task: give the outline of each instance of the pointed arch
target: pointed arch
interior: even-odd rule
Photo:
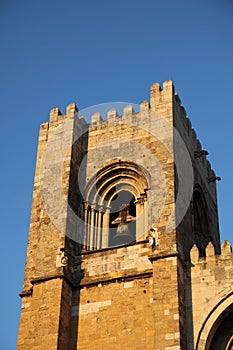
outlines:
[[[197,326],[199,326],[199,330],[196,343],[195,350],[212,350],[216,349],[221,350],[231,350],[233,335],[232,320],[233,322],[233,291],[227,293],[227,290],[223,290],[220,295],[216,296],[216,298],[210,302],[208,309],[203,310],[203,315],[208,315],[201,321],[197,322]]]

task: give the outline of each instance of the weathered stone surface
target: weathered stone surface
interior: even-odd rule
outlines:
[[[228,324],[232,305],[233,263],[231,248],[228,242],[224,242],[221,255],[215,183],[208,183],[208,178],[215,175],[205,155],[201,155],[201,146],[171,81],[167,79],[162,88],[157,82],[152,85],[150,91],[150,102],[142,101],[139,112],[134,112],[132,105],[125,106],[122,117],[113,109],[108,112],[107,120],[103,120],[98,112],[93,115],[91,124],[87,125],[84,119],[78,116],[78,109],[73,101],[66,109],[66,114],[62,114],[57,107],[51,110],[49,123],[43,123],[40,129],[25,273],[22,295],[22,305],[17,350],[42,349],[74,350],[79,349],[119,349],[178,350],[205,349],[206,344],[214,348],[216,341],[214,333],[224,319]],[[111,207],[114,196],[122,191],[128,191],[133,195],[135,208],[133,224],[134,240],[118,246],[111,245]],[[195,186],[189,200],[184,196],[179,197],[190,183]],[[185,151],[192,168],[192,178],[188,178]],[[221,340],[224,345],[230,335],[223,332]],[[187,209],[181,221],[179,217],[181,208]],[[177,135],[181,136],[182,144]]]

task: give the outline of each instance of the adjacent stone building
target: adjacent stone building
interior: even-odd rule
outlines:
[[[20,294],[22,298],[22,306],[17,349],[22,350],[130,349],[167,350],[228,350],[233,349],[233,257],[230,244],[226,241],[220,246],[216,192],[216,176],[207,158],[208,152],[203,150],[171,81],[164,81],[162,89],[156,82],[150,88],[150,101],[141,102],[138,112],[130,105],[126,105],[120,117],[113,107],[108,113],[105,121],[97,111],[92,117],[92,122],[88,125],[73,102],[68,106],[65,114],[61,114],[57,107],[50,112],[50,121],[42,124],[40,130],[23,290]]]

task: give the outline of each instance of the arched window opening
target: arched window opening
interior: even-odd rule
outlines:
[[[126,161],[119,161],[108,165],[99,171],[88,183],[85,189],[84,206],[84,221],[85,225],[84,240],[84,247],[88,250],[99,249],[117,245],[130,243],[142,238],[147,233],[149,225],[148,204],[149,183],[150,178],[146,170],[136,164]]]
[[[135,197],[128,191],[123,190],[118,193],[116,193],[112,200],[110,204],[110,227],[109,242],[109,246],[113,246],[128,243],[135,241],[136,237],[136,225],[135,221],[136,217],[136,212]]]
[[[194,224],[194,237],[195,243],[197,246],[199,250],[200,256],[205,256],[205,249],[210,240],[209,225],[208,226],[207,211],[207,207],[205,202],[204,197],[200,191],[195,189],[193,197],[193,202]]]

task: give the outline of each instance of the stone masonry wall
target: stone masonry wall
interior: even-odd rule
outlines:
[[[117,116],[115,109],[108,111],[107,120],[103,121],[97,112],[92,118],[92,122],[88,127],[83,119],[77,115],[77,108],[73,102],[67,108],[66,114],[62,115],[56,107],[50,113],[50,123],[42,123],[39,140],[32,208],[22,301],[22,311],[19,330],[18,350],[39,349],[69,350],[84,349],[138,349],[175,350],[187,348],[187,315],[190,316],[193,307],[194,331],[194,340],[197,341],[203,321],[201,314],[200,300],[205,304],[207,315],[212,305],[211,296],[222,296],[224,281],[222,274],[231,281],[232,273],[231,253],[226,247],[221,257],[215,257],[213,247],[209,246],[206,252],[206,259],[199,259],[197,250],[192,249],[191,260],[194,266],[191,271],[193,286],[188,297],[190,302],[185,316],[185,305],[187,301],[184,284],[190,282],[190,278],[184,279],[184,251],[188,251],[193,243],[192,230],[192,211],[190,207],[181,231],[177,231],[175,210],[176,190],[176,173],[174,161],[174,124],[182,135],[193,163],[195,181],[201,185],[208,201],[211,220],[213,242],[218,253],[218,234],[216,197],[214,183],[208,184],[206,178],[214,175],[206,159],[196,159],[192,153],[200,146],[181,107],[177,107],[173,84],[168,79],[161,89],[158,83],[153,84],[150,91],[150,103],[144,100],[140,106],[140,111],[135,113],[130,105],[126,106],[122,116]],[[98,250],[80,251],[84,234],[81,220],[83,213],[83,194],[90,181],[95,181],[96,174],[112,162],[131,162],[137,164],[147,176],[149,187],[145,189],[148,196],[148,229],[138,241],[127,245]],[[77,189],[79,167],[81,163],[85,170],[81,188]],[[45,155],[49,158],[42,175],[40,172],[41,161]],[[154,243],[150,248],[147,235],[151,234],[150,227],[155,234]],[[200,335],[200,344],[204,339],[204,333]],[[66,129],[62,129],[63,122],[67,122]],[[226,288],[230,290],[231,286],[227,283]],[[199,288],[202,292],[199,299]],[[201,280],[205,274],[207,279]],[[141,179],[134,179],[135,183]],[[46,187],[44,184],[47,175]]]
[[[173,111],[174,119],[174,126],[181,136],[187,148],[192,164],[192,169],[194,178],[193,181],[193,185],[201,188],[207,204],[207,215],[209,226],[211,239],[216,249],[216,253],[220,253],[219,227],[218,222],[217,194],[216,196],[216,181],[209,182],[208,180],[215,177],[215,174],[208,159],[207,161],[206,155],[196,156],[196,152],[203,151],[201,144],[182,104],[178,95],[175,92],[174,97]],[[194,237],[193,233],[190,229],[193,225],[193,212],[192,201],[187,214],[183,220],[182,225],[178,231],[178,239],[181,244],[184,251],[185,259],[187,255],[194,241]],[[179,153],[180,149],[174,148],[175,152]],[[187,230],[190,233],[187,235]]]
[[[18,348],[23,350],[44,348],[55,349],[64,349],[68,343],[69,308],[70,304],[69,300],[71,293],[71,285],[66,283],[64,278],[71,278],[72,265],[61,264],[61,248],[66,248],[67,242],[66,232],[69,220],[69,213],[64,209],[62,215],[58,215],[60,208],[56,200],[59,196],[59,190],[68,201],[72,151],[74,117],[77,117],[77,109],[73,102],[67,108],[65,116],[60,113],[57,107],[50,112],[50,122],[41,125],[39,138],[32,205],[31,217],[28,242],[23,291],[21,292],[22,302],[22,310],[18,336]],[[63,158],[53,157],[57,153],[63,148],[66,153]],[[41,172],[41,164],[45,161],[45,173]],[[69,119],[68,126],[64,129],[62,125]],[[60,188],[59,180],[63,179],[62,187]],[[54,221],[57,215],[59,223]],[[59,172],[62,167],[62,177]],[[49,203],[50,198],[55,199]]]
[[[148,277],[147,278],[133,279],[129,281],[118,280],[113,283],[87,286],[80,290],[79,305],[73,305],[71,315],[73,318],[79,316],[78,329],[78,338],[76,344],[69,349],[97,349],[101,350],[116,349],[154,349],[154,329],[153,325],[154,321],[153,309],[151,307],[153,300],[151,292],[152,286],[152,279]]]
[[[81,260],[77,261],[76,276],[76,283],[80,286],[74,290],[73,295],[71,311],[71,320],[70,349],[123,349],[127,348],[132,349],[152,349],[154,340],[154,331],[153,327],[154,319],[153,311],[151,307],[153,302],[152,293],[152,265],[148,258],[151,251],[147,242],[135,244],[93,252],[87,252],[81,256]]]
[[[59,341],[64,343],[64,337],[61,339],[58,331],[59,325],[61,302],[62,279],[53,279],[36,284],[33,287],[33,293],[34,294],[22,297],[22,311],[20,321],[17,349],[20,350],[33,349],[37,350],[42,349],[56,350],[58,349],[62,350],[65,347],[58,347]],[[69,312],[67,316],[69,317]]]
[[[204,350],[207,344],[207,340],[210,341],[209,334],[213,328],[215,332],[218,325],[218,319],[227,307],[233,303],[233,254],[230,244],[225,240],[222,246],[222,253],[219,255],[215,255],[215,251],[211,242],[206,249],[206,258],[199,258],[199,254],[195,244],[191,251],[191,260],[192,264],[191,271],[192,293],[193,323],[194,327],[194,341],[195,349]]]

